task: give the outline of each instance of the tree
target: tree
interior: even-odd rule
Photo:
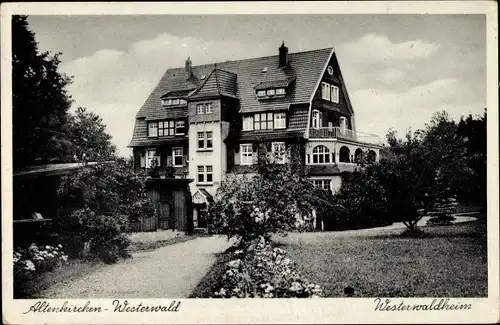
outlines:
[[[486,164],[487,158],[487,114],[485,109],[483,116],[474,118],[471,114],[466,119],[462,117],[458,125],[458,133],[460,138],[466,149],[466,156],[467,164],[472,171],[472,175],[466,187],[461,189],[460,197],[474,200],[480,202],[485,209],[487,195],[486,176],[487,168]]]
[[[102,121],[102,119],[95,113],[87,111],[86,108],[79,107],[74,114],[70,115],[68,122],[68,136],[70,137],[72,145],[72,152],[77,161],[100,161],[113,159],[115,156],[116,147],[111,143],[111,136],[105,132],[105,126]]]
[[[435,115],[425,129],[414,132],[408,132],[404,140],[397,138],[395,132],[389,132],[387,137],[391,153],[390,157],[379,165],[381,180],[388,194],[389,208],[393,216],[401,216],[404,223],[411,231],[416,231],[418,221],[424,216],[436,209],[436,203],[451,199],[466,182],[470,174],[470,170],[466,164],[465,149],[458,135],[457,124],[449,118],[445,112],[440,112]]]
[[[68,152],[71,145],[65,134],[65,126],[67,119],[67,114],[72,102],[71,97],[65,88],[71,83],[71,79],[58,71],[60,62],[58,53],[51,55],[47,52],[40,53],[35,39],[35,35],[29,28],[26,16],[12,16],[12,50],[13,132],[13,159],[15,168],[35,163],[40,163],[54,161],[66,161],[71,160],[71,156]]]

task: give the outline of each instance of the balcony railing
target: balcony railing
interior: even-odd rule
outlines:
[[[311,138],[335,138],[349,140],[359,142],[374,144],[380,144],[380,140],[379,136],[372,134],[355,131],[348,129],[342,129],[339,127],[324,127],[320,128],[311,128],[309,136]]]

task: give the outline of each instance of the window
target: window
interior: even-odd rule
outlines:
[[[180,148],[173,148],[173,155],[172,153],[173,159],[173,166],[182,166],[183,164],[183,148],[179,147]]]
[[[186,105],[187,103],[188,102],[184,99],[178,98],[170,98],[168,99],[163,99],[161,100],[162,106],[169,106],[182,105]]]
[[[266,95],[266,91],[264,90],[258,90],[257,92],[257,96],[260,97],[265,97]]]
[[[280,112],[282,113],[274,113],[274,128],[278,129],[285,128],[286,128],[286,113],[284,112]]]
[[[146,149],[146,168],[150,168],[153,166],[153,162],[156,158],[157,166],[160,166],[160,161],[161,163],[160,157],[161,156],[157,155],[155,150],[148,149],[147,151]]]
[[[275,89],[267,89],[266,91],[266,95],[269,96],[273,96],[275,93]]]
[[[240,146],[241,160],[240,164],[243,165],[252,165],[253,161],[253,148],[252,144],[241,144]]]
[[[347,118],[345,117],[340,117],[340,134],[345,135],[346,135],[347,125]]]
[[[272,145],[272,153],[273,161],[276,163],[285,163],[285,143],[283,142],[273,142]]]
[[[206,167],[206,182],[208,183],[212,183],[213,181],[213,166],[209,165],[207,166]]]
[[[209,165],[205,166],[197,166],[197,183],[207,184],[208,183],[213,183],[213,166]]]
[[[322,126],[322,113],[317,110],[313,110],[312,121],[312,127],[315,128],[321,128]]]
[[[339,103],[339,88],[337,86],[333,86],[332,84],[331,89],[331,101],[335,103]]]
[[[243,119],[243,129],[244,131],[253,130],[254,122],[253,116],[244,116]]]
[[[260,130],[260,114],[255,114],[254,121],[254,130]]]
[[[204,142],[205,138],[205,133],[203,132],[198,132],[198,149],[203,149],[205,146],[205,140]]]
[[[285,88],[279,88],[277,89],[276,90],[276,95],[285,95]]]
[[[148,136],[150,137],[154,137],[158,136],[158,123],[156,122],[152,122],[148,123]]]
[[[209,131],[205,132],[198,132],[198,149],[210,149],[210,151],[213,147],[213,144],[212,131]]]
[[[322,83],[322,98],[326,100],[330,100],[331,96],[331,88],[330,84],[323,82]]]
[[[185,134],[185,121],[183,120],[177,120],[175,123],[175,133],[176,135],[180,135]]]
[[[312,181],[315,187],[321,188],[325,190],[331,190],[331,180],[329,179],[316,179]]]
[[[205,113],[208,114],[213,112],[212,109],[212,103],[206,103],[205,106]]]
[[[202,115],[200,114],[204,114],[204,108],[203,104],[197,104],[196,106],[197,110],[197,114]]]
[[[213,148],[212,137],[212,133],[211,131],[207,131],[206,134],[206,148],[209,149]]]
[[[164,121],[159,121],[158,124],[158,136],[166,136],[170,135],[170,136],[174,135],[175,131],[175,122],[172,120],[166,120]]]
[[[325,82],[321,82],[322,88],[322,98],[329,101],[336,103],[339,103],[339,87],[332,85],[329,84]]]
[[[325,146],[321,145],[314,147],[312,154],[312,163],[315,164],[319,164],[330,163],[330,154],[329,149]]]
[[[200,183],[204,183],[205,181],[205,166],[197,166],[197,182]]]
[[[273,113],[256,113],[254,117],[254,129],[257,130],[273,129]]]

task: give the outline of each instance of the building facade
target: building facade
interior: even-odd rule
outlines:
[[[212,200],[220,183],[228,172],[241,174],[254,172],[259,144],[265,143],[264,148],[277,159],[277,163],[287,163],[289,158],[285,152],[299,158],[314,185],[335,191],[340,187],[342,173],[352,171],[359,167],[356,162],[365,154],[376,162],[379,158],[380,143],[377,136],[357,131],[354,113],[334,49],[330,48],[289,54],[288,49],[283,43],[275,56],[264,57],[202,65],[193,65],[189,57],[184,67],[167,70],[136,116],[132,141],[129,146],[133,149],[135,171],[146,171],[156,164],[161,178],[188,178],[194,180],[188,184],[193,206],[192,216],[195,227],[205,227],[199,211]]]

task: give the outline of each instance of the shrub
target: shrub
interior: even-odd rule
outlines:
[[[66,218],[61,219],[64,223],[59,225],[60,231],[65,241],[72,244],[72,253],[76,255],[81,252],[85,243],[89,243],[90,251],[92,255],[100,258],[107,263],[114,263],[121,257],[125,257],[129,256],[126,249],[130,245],[130,241],[126,235],[129,224],[128,217],[123,215],[110,216],[106,215],[98,215],[90,209],[81,209],[73,212]]]
[[[214,292],[213,297],[224,298],[256,298],[254,297],[267,298],[318,297],[324,296],[323,289],[318,285],[310,282],[303,278],[296,268],[294,263],[286,256],[286,252],[279,248],[273,247],[272,242],[267,240],[261,236],[243,250],[239,250],[235,252],[236,259],[231,261],[226,264],[227,267],[221,282],[222,286]]]
[[[129,220],[136,221],[155,212],[153,205],[146,195],[145,183],[144,179],[135,174],[125,160],[120,159],[114,162],[102,163],[87,166],[70,175],[63,177],[58,192],[61,201],[77,209],[70,214],[59,218],[55,222],[57,231],[64,243],[69,249],[71,256],[80,256],[86,243],[90,243],[90,251],[93,255],[98,256],[108,263],[115,262],[118,258],[127,256],[126,249],[129,244],[126,234],[129,230]]]
[[[449,225],[456,218],[452,216],[457,210],[458,203],[454,197],[449,197],[451,198],[447,198],[439,200],[435,203],[432,210],[429,214],[430,218],[427,222],[427,224],[432,225]]]
[[[59,267],[67,262],[68,256],[62,251],[62,245],[52,246],[48,245],[44,246],[37,246],[34,242],[27,248],[17,248],[13,254],[13,259],[14,297],[22,297],[24,292],[31,281],[36,280],[36,278]]]

